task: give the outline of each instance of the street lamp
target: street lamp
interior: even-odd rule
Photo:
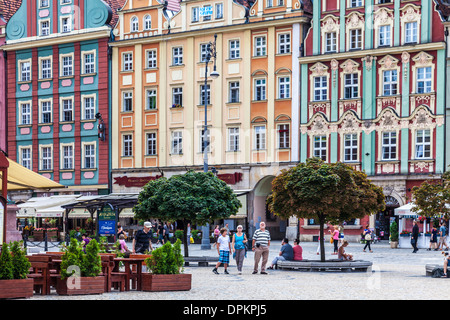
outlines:
[[[210,75],[212,79],[216,79],[219,77],[219,73],[216,70],[216,42],[217,36],[215,33],[214,38],[214,42],[209,42],[207,45],[207,50],[205,60],[205,76],[203,96],[204,108],[204,116],[203,143],[203,151],[204,161],[203,168],[205,173],[208,172],[208,144],[210,147],[210,137],[207,141],[207,134],[208,130],[207,123],[208,119],[207,118],[208,94],[207,90],[208,70],[208,64],[213,57],[214,59],[214,68]],[[202,227],[202,235],[201,250],[207,250],[211,249],[209,237],[209,223]]]

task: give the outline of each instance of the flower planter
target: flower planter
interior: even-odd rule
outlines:
[[[59,295],[79,295],[100,294],[104,293],[105,283],[105,276],[99,276],[97,277],[90,277],[68,278],[63,280],[59,277],[57,280],[56,290]]]
[[[398,247],[399,242],[397,241],[390,241],[390,247],[393,249],[399,248]]]
[[[192,274],[159,274],[143,273],[141,278],[142,280],[142,290],[145,291],[189,291],[191,288]]]
[[[13,280],[0,280],[0,299],[28,298],[33,296],[33,292],[34,279],[15,279]]]

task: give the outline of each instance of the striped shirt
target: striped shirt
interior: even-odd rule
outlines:
[[[256,230],[253,236],[253,240],[255,240],[255,244],[259,243],[260,244],[263,246],[267,246],[270,240],[271,240],[269,231],[267,230],[263,231],[259,229],[257,230]]]

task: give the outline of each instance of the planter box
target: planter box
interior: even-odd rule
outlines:
[[[99,276],[97,277],[82,277],[74,279],[70,278],[63,279],[59,278],[57,280],[56,290],[59,295],[81,295],[96,294],[100,294],[104,293],[105,285],[105,276]],[[78,285],[73,283],[78,280]],[[69,286],[67,285],[69,282]]]
[[[33,292],[34,279],[15,279],[13,280],[0,280],[0,299],[28,298],[33,296]]]
[[[142,273],[142,290],[145,291],[189,291],[191,288],[192,274],[160,274]]]

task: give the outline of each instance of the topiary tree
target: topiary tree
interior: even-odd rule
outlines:
[[[162,246],[152,251],[151,257],[146,258],[145,262],[151,273],[156,274],[178,274],[182,272],[184,261],[183,257],[181,253],[181,242],[178,238],[174,245],[169,242],[167,242]]]
[[[11,254],[9,249],[9,245],[7,243],[3,243],[0,258],[0,280],[10,280],[14,279],[13,264]]]
[[[393,241],[397,242],[399,239],[398,225],[397,224],[395,221],[393,221],[390,226],[390,240]]]
[[[61,258],[60,275],[63,280],[75,274],[75,270],[68,271],[70,266],[77,266],[80,270],[80,277],[83,272],[83,265],[84,253],[82,249],[82,245],[78,241],[76,238],[71,238],[70,242],[68,247],[66,247],[65,252]]]
[[[316,219],[320,224],[321,261],[325,261],[324,238],[324,223],[329,222],[335,224],[383,211],[385,207],[384,196],[382,188],[376,186],[369,181],[366,174],[355,170],[351,167],[341,162],[333,163],[326,163],[317,158],[311,158],[288,170],[284,170],[272,181],[272,192],[267,201],[270,209],[277,215],[286,219],[293,216],[306,219]]]
[[[10,243],[11,253],[11,259],[13,266],[13,279],[26,279],[28,274],[29,274],[29,270],[31,266],[31,264],[26,256],[26,250],[22,248],[21,244],[17,241],[15,241]]]
[[[100,250],[98,242],[92,238],[86,247],[86,253],[83,260],[83,272],[82,277],[94,277],[98,276],[101,272],[102,265],[101,264],[101,258],[99,255],[99,250]]]
[[[151,181],[143,188],[138,197],[138,203],[133,209],[136,218],[146,220],[153,218],[169,221],[182,220],[184,227],[184,251],[186,258],[188,254],[187,222],[203,225],[215,219],[225,219],[232,215],[237,213],[238,209],[242,206],[231,188],[223,181],[219,179],[212,173],[196,172],[191,170],[184,174],[180,175],[174,175],[168,179],[164,177],[156,180]]]

